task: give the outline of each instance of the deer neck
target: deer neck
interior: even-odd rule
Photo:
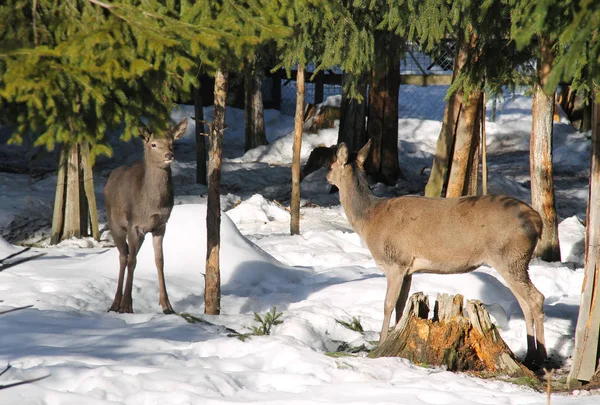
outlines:
[[[361,225],[367,221],[372,207],[378,199],[371,190],[365,177],[355,169],[352,176],[344,179],[341,188],[339,186],[340,200],[348,219],[353,228],[360,234]]]
[[[146,198],[151,200],[153,205],[162,207],[167,206],[173,206],[173,200],[172,177],[171,167],[163,168],[156,167],[152,165],[145,164],[142,190],[145,190]]]

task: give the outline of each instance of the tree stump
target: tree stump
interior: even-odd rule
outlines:
[[[307,107],[304,116],[304,131],[311,133],[317,133],[321,129],[334,128],[335,124],[334,125],[335,120],[339,120],[341,115],[341,111],[339,107],[326,105],[315,106],[314,104]]]
[[[444,366],[451,371],[471,372],[480,375],[490,376],[497,375],[507,375],[513,377],[529,376],[535,379],[535,375],[518,361],[510,349],[502,339],[497,329],[492,323],[488,312],[480,301],[468,300],[463,311],[463,295],[451,296],[447,294],[438,294],[434,308],[433,319],[428,319],[430,309],[428,297],[421,293],[416,293],[411,296],[397,329],[392,332],[385,341],[372,352],[371,357],[404,357],[417,364]]]

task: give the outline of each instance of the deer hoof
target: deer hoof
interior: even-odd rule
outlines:
[[[171,308],[166,308],[168,309],[163,309],[163,314],[169,315],[171,314],[175,314],[176,312]]]

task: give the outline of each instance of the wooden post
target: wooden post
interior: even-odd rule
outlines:
[[[600,135],[600,103],[596,102],[594,105],[592,121],[592,155],[586,233],[585,276],[583,286],[579,313],[575,337],[575,343],[572,366],[568,378],[568,387],[575,388],[580,386],[582,381],[589,382],[597,369],[600,354],[598,350],[600,325],[600,267]]]
[[[207,213],[206,219],[207,229],[207,252],[205,282],[205,314],[219,315],[220,311],[220,268],[219,264],[221,215],[220,206],[220,189],[222,158],[222,151],[225,121],[228,72],[218,70],[215,77],[213,122],[210,134],[210,150],[208,180]]]
[[[291,218],[290,231],[292,235],[300,234],[300,227],[299,223],[300,215],[300,156],[302,139],[303,125],[304,101],[305,87],[304,66],[298,63],[297,76],[297,93],[295,117],[295,127],[293,147],[292,170],[292,187],[290,208],[291,210]]]

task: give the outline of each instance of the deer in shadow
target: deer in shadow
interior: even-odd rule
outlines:
[[[163,240],[167,224],[174,202],[171,167],[174,157],[173,142],[183,135],[187,126],[187,118],[167,130],[163,136],[157,136],[143,125],[139,128],[144,147],[144,161],[137,161],[130,165],[120,166],[111,173],[104,190],[109,229],[119,253],[119,275],[116,293],[109,311],[124,313],[133,313],[132,298],[133,279],[137,261],[137,255],[147,233],[151,233],[159,284],[159,302],[164,314],[171,314],[175,312],[170,304],[166,288],[164,273]],[[123,285],[126,267],[127,277],[124,290]]]
[[[498,195],[460,197],[456,198],[429,198],[417,196],[404,196],[392,198],[376,197],[368,186],[363,167],[371,146],[370,140],[359,152],[354,163],[349,162],[349,151],[343,143],[339,145],[336,156],[327,177],[328,181],[338,187],[340,200],[351,226],[364,241],[378,266],[386,275],[387,287],[384,305],[384,316],[379,345],[387,338],[392,310],[396,309],[396,328],[405,307],[414,273],[456,274],[469,272],[485,264],[494,268],[504,279],[523,311],[527,335],[527,351],[525,363],[530,365],[539,364],[546,358],[544,332],[543,295],[531,282],[528,271],[529,264],[542,230],[542,221],[540,215],[528,205],[511,197]]]

